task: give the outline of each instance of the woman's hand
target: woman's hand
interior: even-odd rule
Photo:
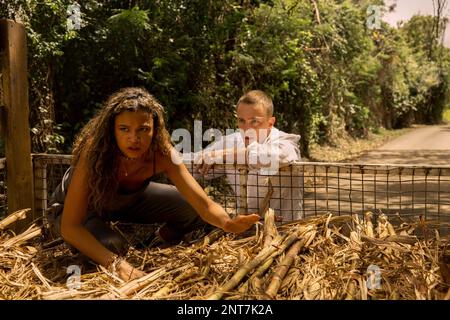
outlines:
[[[120,264],[118,266],[117,273],[120,278],[125,281],[130,281],[141,277],[145,275],[146,275],[146,273],[135,268],[125,260],[121,260]]]
[[[259,221],[260,217],[258,214],[251,214],[247,215],[239,215],[233,219],[229,219],[229,220],[225,222],[225,224],[222,229],[227,232],[240,233],[241,233],[247,230],[254,224]]]

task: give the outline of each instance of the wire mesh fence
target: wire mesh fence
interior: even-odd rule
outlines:
[[[404,217],[422,218],[442,222],[450,222],[450,166],[377,165],[361,164],[323,163],[299,162],[281,168],[277,174],[271,175],[240,165],[216,165],[205,175],[200,174],[196,165],[192,163],[185,163],[188,169],[202,186],[208,195],[223,206],[230,215],[245,212],[261,212],[265,206],[274,208],[278,222],[285,222],[323,214],[328,212],[340,215],[353,213],[362,214],[367,210]],[[47,206],[51,194],[61,180],[71,161],[71,155],[56,155],[38,154],[33,156],[35,199],[36,216],[42,215]],[[0,162],[0,210],[4,214],[7,208],[6,201],[6,163],[3,158]],[[166,178],[161,181],[169,182]]]
[[[6,160],[7,159],[4,158],[0,159],[0,219],[1,219],[6,216],[7,212],[7,200],[6,171]]]
[[[239,191],[246,185],[248,212],[260,211],[266,195],[269,181],[274,185],[274,192],[270,201],[270,207],[274,209],[280,219],[286,221],[324,214],[328,212],[336,214],[362,214],[368,210],[389,215],[400,215],[404,217],[432,219],[444,222],[450,222],[450,166],[377,165],[363,164],[321,163],[299,162],[280,169],[278,174],[270,176],[261,174],[257,171],[231,165],[225,165],[214,168],[204,179],[225,175],[235,193],[229,193],[232,197],[237,196],[238,199],[230,209],[237,211],[241,208],[240,203],[245,203],[245,195]],[[194,175],[199,176],[194,165],[188,166]]]
[[[190,172],[200,183],[211,197],[223,205],[227,212],[231,214],[253,212],[257,212],[263,214],[265,207],[269,207],[275,210],[277,222],[297,220],[302,218],[303,180],[303,174],[295,165],[282,168],[275,174],[270,174],[264,170],[259,170],[240,165],[229,164],[225,165],[214,165],[207,174],[200,174],[198,166],[192,162],[184,163]]]
[[[36,216],[43,216],[48,204],[51,195],[61,181],[66,171],[69,167],[71,162],[72,156],[68,155],[40,154],[35,154],[32,158],[33,162],[34,184],[34,192]]]
[[[378,211],[388,214],[399,214],[405,216],[417,216],[422,215],[427,218],[438,218],[450,215],[450,166],[377,165],[315,163],[301,164],[303,168],[305,188],[304,210],[305,216],[312,213],[332,211],[339,214],[362,213],[367,210]]]

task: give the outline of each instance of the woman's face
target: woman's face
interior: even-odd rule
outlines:
[[[153,135],[153,119],[152,114],[144,111],[139,111],[135,112],[129,111],[124,111],[117,115],[115,119],[114,131],[117,144],[120,150],[126,157],[133,158],[138,158],[144,155],[148,150],[151,144]]]

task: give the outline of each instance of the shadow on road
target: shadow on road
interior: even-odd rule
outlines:
[[[360,163],[389,164],[401,164],[430,165],[450,165],[450,150],[378,150],[374,150],[364,154],[354,162]]]

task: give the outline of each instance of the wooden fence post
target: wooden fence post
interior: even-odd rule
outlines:
[[[239,174],[240,194],[239,200],[240,204],[240,208],[239,213],[242,214],[248,214],[247,189],[248,176],[248,172],[247,168],[240,168],[239,170]]]
[[[0,50],[2,54],[2,81],[4,110],[2,120],[2,125],[4,134],[7,174],[7,201],[9,214],[20,209],[31,208],[34,216],[33,174],[32,168],[29,120],[27,57],[26,30],[22,24],[6,19],[0,19]],[[26,220],[17,225],[17,230],[23,229],[34,217],[29,215]]]
[[[40,154],[35,154],[32,156],[34,179],[34,208],[35,210],[34,215],[35,217],[44,215],[44,212],[47,208],[47,191],[48,193],[47,186],[47,164],[44,160]]]

